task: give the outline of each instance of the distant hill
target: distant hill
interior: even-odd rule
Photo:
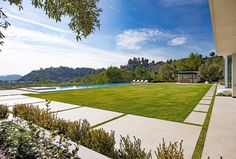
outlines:
[[[14,74],[10,75],[4,75],[0,76],[0,81],[14,81],[19,79],[23,76],[17,74]]]
[[[19,81],[30,81],[35,82],[44,81],[59,82],[63,82],[71,80],[77,77],[84,77],[90,75],[96,74],[98,71],[98,70],[91,68],[77,68],[75,69],[67,67],[62,67],[52,67],[43,69],[35,70],[26,75],[19,79]]]

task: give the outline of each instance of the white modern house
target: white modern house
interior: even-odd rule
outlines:
[[[236,98],[236,0],[209,0],[211,15],[213,29],[216,48],[217,55],[222,56],[224,56],[225,62],[225,87],[228,88],[232,88],[232,96]]]

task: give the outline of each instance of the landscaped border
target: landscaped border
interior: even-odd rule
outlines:
[[[213,108],[215,99],[215,97],[217,89],[217,85],[216,85],[212,100],[206,117],[200,133],[197,143],[192,156],[192,159],[199,159],[201,158],[204,147],[205,142],[208,129],[210,121]]]

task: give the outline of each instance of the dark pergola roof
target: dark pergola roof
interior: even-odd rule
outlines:
[[[178,71],[178,74],[198,74],[198,71]]]

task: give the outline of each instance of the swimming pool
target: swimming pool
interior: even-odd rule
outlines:
[[[112,83],[110,84],[85,84],[81,85],[65,86],[61,86],[45,87],[35,87],[21,88],[21,90],[35,92],[41,93],[46,92],[62,91],[71,90],[84,89],[99,88],[112,87],[119,86],[123,86],[130,85],[130,83]]]

